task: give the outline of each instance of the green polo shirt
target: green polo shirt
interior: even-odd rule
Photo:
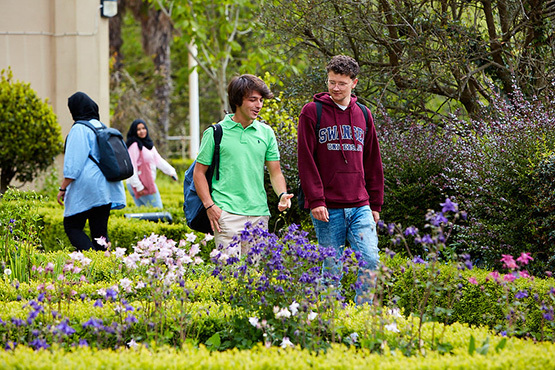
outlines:
[[[220,156],[219,179],[213,178],[212,187],[212,197],[215,204],[223,210],[235,214],[251,216],[259,216],[270,215],[267,203],[267,197],[264,185],[264,173],[265,161],[279,161],[279,152],[274,131],[270,126],[256,120],[244,130],[241,124],[233,121],[230,113],[220,123],[223,129],[223,134],[220,146]],[[213,129],[209,128],[204,132],[196,162],[206,165],[211,165],[214,149]]]

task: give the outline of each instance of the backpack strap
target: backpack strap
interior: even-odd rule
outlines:
[[[317,136],[318,134],[318,132],[320,128],[320,124],[322,111],[322,106],[323,106],[322,102],[318,101],[316,101],[315,104],[316,104],[317,114],[316,133]]]
[[[362,104],[357,101],[356,103],[362,111],[364,115],[366,123],[366,128],[365,132],[366,134],[368,130],[368,126],[369,118],[368,109]]]
[[[96,135],[98,135],[98,130],[106,128],[106,127],[103,123],[99,121],[101,123],[101,127],[97,128],[90,123],[90,121],[83,120],[79,120],[74,122],[77,124],[81,124],[91,129],[95,134]],[[98,166],[100,166],[100,164],[98,160],[97,160],[89,153],[88,157]],[[67,143],[67,138],[66,136],[66,141],[64,145],[64,154],[65,152],[65,147]]]
[[[223,129],[221,125],[219,124],[215,124],[210,126],[214,129],[214,141],[215,143],[213,159],[215,176],[216,176],[216,180],[219,180],[219,175],[220,153],[220,145],[223,134]]]
[[[316,133],[319,131],[320,127],[320,123],[322,112],[322,102],[318,101],[315,101],[317,113]],[[362,111],[364,115],[366,124],[366,128],[365,133],[366,131],[367,133],[368,129],[369,116],[367,108],[362,104],[357,101],[356,103]]]

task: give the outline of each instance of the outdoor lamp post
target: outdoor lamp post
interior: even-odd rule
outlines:
[[[116,15],[118,11],[117,0],[100,0],[101,4],[100,8],[101,16],[108,18],[114,17]]]

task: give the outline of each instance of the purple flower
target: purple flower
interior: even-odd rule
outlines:
[[[37,338],[30,342],[29,344],[33,349],[37,350],[49,348],[49,346],[46,341],[45,339]]]
[[[393,258],[396,254],[395,252],[387,248],[385,249],[385,253],[389,258]]]
[[[528,292],[527,290],[523,290],[521,291],[520,291],[515,294],[515,298],[518,299],[520,299],[528,297]]]
[[[421,240],[421,243],[426,244],[434,244],[434,241],[429,234],[427,234],[423,236]]]
[[[17,327],[24,326],[25,324],[25,322],[21,319],[15,318],[11,318],[11,322]]]
[[[138,321],[138,320],[134,315],[130,315],[125,318],[125,320],[126,322],[131,323],[137,323]]]
[[[101,299],[97,299],[93,305],[93,307],[103,307],[103,303],[102,303]]]
[[[405,236],[416,236],[418,233],[418,228],[417,228],[413,226],[409,226],[405,231]]]
[[[543,314],[543,318],[548,321],[553,321],[554,313],[554,311],[552,307],[548,307],[544,305],[541,308],[544,313]]]
[[[88,347],[89,345],[86,339],[80,339],[78,343],[79,346]]]
[[[442,225],[443,224],[447,224],[448,222],[447,218],[446,218],[442,212],[439,213],[433,217],[432,216],[431,222],[433,226],[438,227]]]
[[[395,225],[394,223],[390,223],[389,225],[388,223],[388,231],[389,235],[393,235],[395,231]]]
[[[458,212],[458,204],[453,202],[451,202],[450,198],[446,198],[445,202],[439,204],[443,207],[442,210],[443,213],[448,212],[454,212],[454,213]]]
[[[116,291],[110,288],[109,287],[106,291],[106,298],[107,300],[111,299],[112,300],[116,300],[118,295]]]
[[[68,336],[75,333],[76,331],[68,324],[68,320],[66,319],[67,320],[63,320],[56,328],[59,332],[65,335],[69,335]]]
[[[104,329],[103,322],[101,319],[97,319],[93,317],[93,318],[82,324],[83,328],[90,327],[92,327],[98,329]]]
[[[426,263],[425,260],[423,260],[420,256],[416,256],[413,258],[413,262],[417,264],[424,264]]]

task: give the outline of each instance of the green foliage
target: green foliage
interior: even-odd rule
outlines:
[[[23,183],[31,181],[41,172],[46,170],[54,161],[55,157],[62,152],[62,145],[61,129],[57,122],[57,118],[47,101],[42,101],[30,87],[30,84],[12,81],[13,76],[11,69],[1,71],[0,92],[0,135],[1,139],[0,152],[0,194],[4,192],[14,178]]]
[[[10,187],[3,196],[0,206],[0,261],[2,272],[9,272],[9,278],[24,282],[29,281],[31,267],[36,263],[36,255],[35,251],[41,247],[40,233],[43,228],[42,221],[37,211],[38,206],[42,200],[41,196],[33,192],[20,192]]]

